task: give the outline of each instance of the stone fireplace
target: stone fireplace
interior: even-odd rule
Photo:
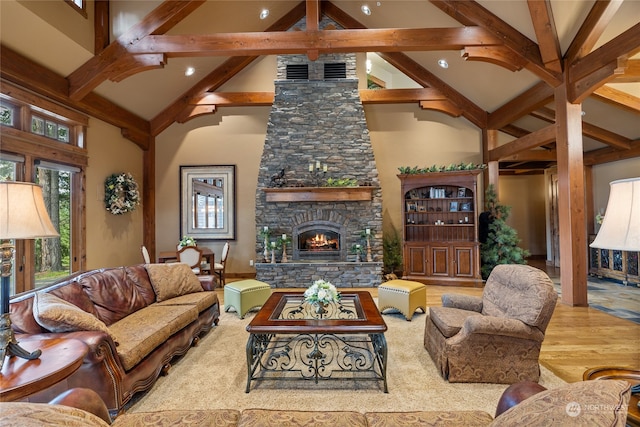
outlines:
[[[382,273],[382,202],[377,170],[363,108],[359,97],[355,53],[322,55],[315,61],[309,61],[306,55],[279,55],[277,61],[277,78],[275,82],[275,95],[267,127],[267,132],[260,166],[256,196],[256,257],[256,278],[277,287],[307,287],[315,280],[323,278],[340,287],[366,287],[379,285]],[[285,234],[292,240],[287,246],[288,262],[281,263],[281,250],[276,250],[276,263],[271,263],[270,255],[264,260],[264,242],[259,233],[265,226],[271,231],[270,242]],[[370,229],[369,243],[372,262],[357,262],[353,249],[355,245],[366,246],[365,232]],[[356,187],[327,187],[328,178],[335,180],[350,180]],[[320,27],[338,24],[324,19]],[[304,20],[297,25],[304,26]]]

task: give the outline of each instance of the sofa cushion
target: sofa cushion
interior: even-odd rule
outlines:
[[[528,398],[496,417],[491,426],[539,426],[560,425],[583,426],[617,426],[624,427],[626,423],[630,393],[630,385],[627,381],[619,380],[602,380],[597,386],[590,381],[566,384],[555,388],[543,391]]]
[[[133,413],[126,413],[117,417],[111,427],[127,426],[125,427],[150,426],[162,427],[175,426],[204,427],[215,427],[236,426],[240,417],[240,412],[232,409],[215,409],[211,410],[168,410],[151,412]]]
[[[37,292],[34,296],[34,302],[33,311],[34,317],[39,324],[46,329],[52,332],[94,331],[101,331],[107,333],[117,344],[117,338],[110,330],[105,323],[93,315],[82,310],[76,306],[52,294],[45,292]]]
[[[174,297],[191,293],[203,291],[202,285],[188,265],[181,263],[174,263],[170,264],[149,264],[145,265],[149,275],[150,280],[156,294],[156,301],[161,302]]]
[[[449,338],[457,334],[463,326],[466,319],[471,316],[481,316],[481,314],[476,312],[464,310],[456,308],[444,307],[430,307],[429,314],[431,319],[443,336]]]
[[[83,290],[92,303],[96,316],[108,325],[112,324],[133,313],[155,302],[156,296],[146,270],[142,264],[134,266],[118,267],[95,270],[81,274],[74,280]],[[64,297],[69,301],[76,302]]]
[[[108,427],[108,424],[100,418],[88,412],[72,407],[59,405],[41,404],[37,404],[25,402],[2,402],[0,405],[0,425],[4,427],[27,427],[56,426]]]
[[[137,365],[140,361],[174,334],[196,320],[199,314],[195,305],[162,306],[154,304],[136,312],[110,326],[111,331],[117,338],[119,343],[118,354],[124,369],[128,371]]]
[[[311,426],[339,426],[343,427],[356,426],[368,426],[364,415],[358,412],[344,411],[304,411],[282,410],[250,409],[246,409],[242,411],[238,427],[285,427],[294,426],[298,427]]]
[[[193,293],[180,296],[157,303],[157,305],[163,306],[164,305],[195,305],[200,313],[218,302],[218,298],[215,291],[202,291],[204,292]]]
[[[468,426],[473,427],[487,425],[493,421],[493,417],[488,413],[481,411],[423,411],[419,412],[372,412],[364,413],[369,427],[419,426],[460,427]]]

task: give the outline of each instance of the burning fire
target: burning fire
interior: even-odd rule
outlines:
[[[306,244],[307,248],[314,249],[339,249],[339,243],[337,239],[329,239],[323,234],[318,233],[313,237],[306,240]]]

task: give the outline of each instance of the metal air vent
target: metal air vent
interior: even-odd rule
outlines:
[[[308,64],[287,64],[286,67],[286,80],[308,80],[309,77]]]
[[[346,63],[324,63],[324,79],[346,79]]]

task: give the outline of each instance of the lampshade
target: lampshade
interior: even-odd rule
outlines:
[[[0,182],[0,239],[32,239],[46,237],[55,237],[59,236],[48,215],[42,195],[42,188],[36,184],[23,182],[5,182]]]
[[[610,183],[610,192],[609,199],[603,222],[595,240],[591,243],[591,247],[615,250],[632,251],[640,251],[640,177],[614,181]]]

